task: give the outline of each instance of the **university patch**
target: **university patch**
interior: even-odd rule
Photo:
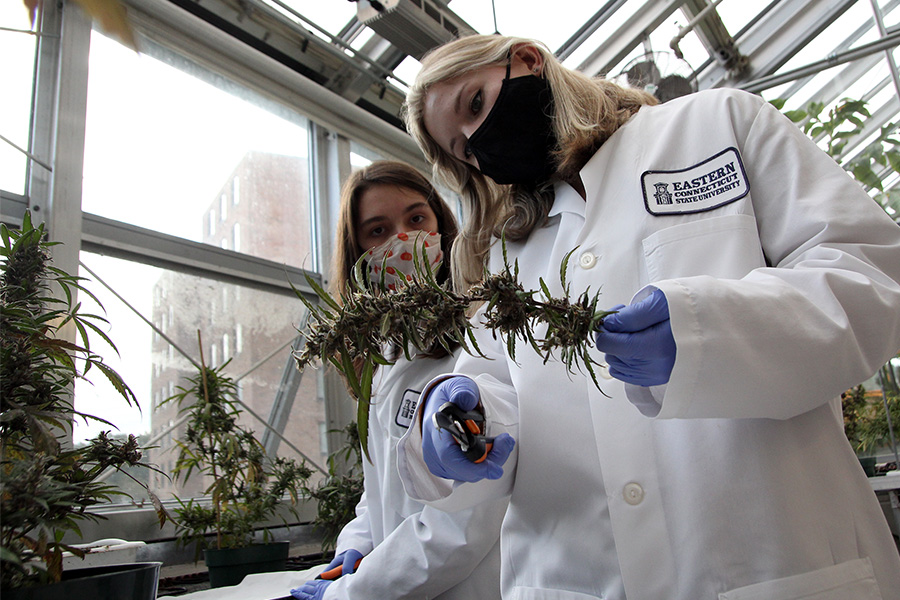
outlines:
[[[731,147],[691,167],[679,170],[667,171],[646,171],[641,176],[642,191],[646,208],[652,215],[684,214],[707,211],[717,208],[746,196],[749,191],[749,185],[738,150]]]
[[[404,391],[395,420],[396,424],[404,428],[409,428],[416,408],[418,403],[421,392],[409,389]]]

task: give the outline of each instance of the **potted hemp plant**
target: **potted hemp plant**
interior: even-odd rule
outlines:
[[[883,473],[876,472],[876,452],[881,448],[892,446],[896,441],[892,433],[892,425],[894,429],[900,421],[900,396],[889,393],[884,398],[869,400],[864,385],[858,385],[842,394],[842,409],[845,434],[854,449],[867,476],[872,477]]]
[[[84,558],[84,552],[63,542],[64,534],[80,534],[79,522],[104,518],[89,509],[123,494],[100,477],[109,468],[117,469],[136,481],[124,468],[149,466],[141,462],[141,451],[133,434],[121,442],[104,431],[84,447],[72,447],[71,438],[75,419],[109,422],[75,410],[73,384],[92,370],[103,374],[128,405],[137,404],[134,394],[117,373],[90,349],[88,331],[115,347],[96,322],[106,322],[101,316],[82,314],[74,293],[92,294],[82,286],[81,280],[53,266],[43,224],[35,227],[28,212],[19,231],[0,225],[3,244],[0,277],[0,513],[0,586],[4,600],[63,598],[97,598],[100,589],[121,599],[155,600],[161,563],[155,562],[62,571],[64,551]],[[166,516],[156,496],[149,493],[163,525]],[[61,333],[65,326],[78,333],[75,341],[70,341]]]
[[[317,514],[313,526],[322,533],[322,550],[327,552],[335,549],[338,537],[344,526],[356,517],[355,510],[364,490],[362,466],[362,455],[356,423],[351,421],[342,430],[345,440],[345,444],[328,457],[328,474],[315,487],[306,490],[310,497],[317,501]]]
[[[222,372],[228,362],[217,368],[205,366],[201,344],[201,364],[196,374],[188,379],[189,385],[178,388],[179,393],[165,400],[177,402],[181,413],[188,413],[186,435],[178,443],[180,449],[174,472],[176,480],[186,480],[195,472],[207,477],[209,484],[204,493],[210,495],[210,502],[196,499],[178,500],[180,506],[173,511],[179,543],[183,546],[195,544],[195,562],[203,551],[212,587],[236,585],[248,574],[284,570],[288,556],[289,542],[272,542],[270,530],[262,528],[263,544],[254,543],[254,528],[275,516],[287,494],[291,500],[289,510],[296,516],[297,492],[306,489],[306,482],[313,472],[302,462],[281,458],[270,459],[252,432],[238,423],[241,412],[237,398],[237,384]]]

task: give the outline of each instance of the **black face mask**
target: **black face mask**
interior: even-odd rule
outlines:
[[[546,80],[533,74],[510,79],[510,66],[507,64],[507,73],[495,103],[487,117],[469,139],[467,146],[477,159],[480,171],[499,184],[533,184],[547,179],[556,169],[550,154],[556,145],[556,137],[552,125],[553,99],[549,84]]]

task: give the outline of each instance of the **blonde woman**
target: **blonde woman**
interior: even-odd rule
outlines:
[[[346,525],[338,537],[335,559],[326,568],[335,579],[315,579],[292,591],[294,598],[313,600],[425,599],[458,600],[499,598],[499,528],[506,506],[506,499],[491,500],[450,515],[410,499],[402,489],[396,466],[397,441],[408,428],[422,388],[431,377],[452,367],[455,356],[439,346],[407,360],[399,349],[387,349],[395,364],[378,367],[374,377],[369,432],[369,452],[373,462],[363,461],[364,492],[356,510],[356,518]],[[336,296],[347,290],[356,261],[366,253],[372,276],[380,279],[383,275],[374,271],[385,267],[396,272],[387,275],[386,286],[394,285],[398,272],[413,273],[415,269],[403,267],[404,250],[423,252],[436,269],[436,279],[442,283],[449,277],[448,256],[458,228],[452,212],[426,177],[406,163],[379,160],[353,173],[343,185],[331,287]]]
[[[510,261],[517,261],[525,289],[539,289],[541,278],[555,295],[593,290],[618,311],[596,333],[594,359],[610,367],[599,391],[588,378],[521,345],[514,361],[505,355],[504,341],[483,333],[478,345],[489,360],[463,355],[451,371],[426,385],[420,428],[412,427],[401,442],[400,468],[410,495],[450,510],[490,497],[512,494],[502,529],[502,591],[505,599],[625,600],[900,598],[900,558],[877,501],[841,429],[839,393],[870,376],[896,352],[900,333],[900,228],[828,157],[777,111],[759,98],[736,90],[706,91],[658,105],[648,95],[566,69],[540,42],[496,35],[467,37],[439,48],[425,58],[407,99],[407,127],[433,166],[435,178],[462,194],[468,213],[453,256],[455,284],[463,288],[476,280],[485,261],[493,271],[503,265],[497,235],[504,232]],[[446,401],[483,410],[494,435],[515,438],[481,464],[468,463],[429,418]],[[559,267],[568,255],[567,291],[559,284]]]

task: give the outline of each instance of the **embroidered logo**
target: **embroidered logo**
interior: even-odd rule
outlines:
[[[668,190],[669,184],[665,183],[658,183],[660,182],[654,184],[656,188],[654,195],[657,204],[673,204],[672,194]]]
[[[421,392],[409,389],[404,391],[395,420],[396,424],[404,428],[409,428],[418,403]]]
[[[730,147],[693,166],[684,169],[667,171],[646,171],[641,176],[642,191],[647,211],[655,215],[683,214],[707,211],[717,208],[746,196],[749,191],[749,185],[739,153],[736,148]]]

